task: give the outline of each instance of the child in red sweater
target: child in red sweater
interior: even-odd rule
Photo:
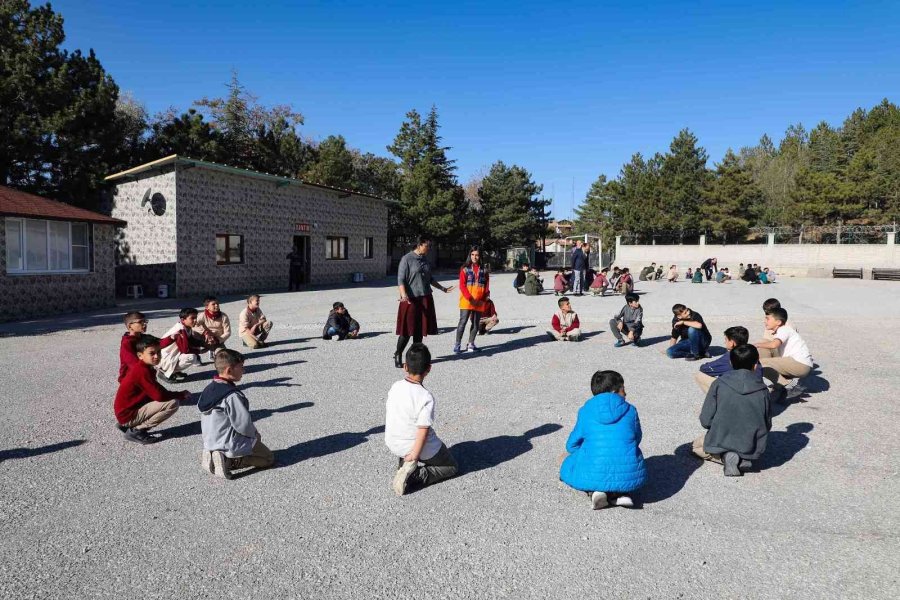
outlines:
[[[120,383],[114,402],[114,410],[119,426],[127,440],[145,444],[153,443],[158,440],[146,432],[160,424],[173,415],[179,409],[179,400],[187,400],[190,396],[188,391],[176,392],[166,390],[157,382],[155,369],[160,360],[160,339],[143,333],[134,344],[138,364],[128,368],[124,377]]]
[[[120,346],[120,365],[118,381],[122,381],[130,368],[137,367],[140,363],[137,356],[135,345],[140,337],[146,333],[148,321],[145,315],[138,311],[131,311],[125,315],[124,320],[127,332],[123,335]],[[160,340],[160,347],[164,348],[173,342],[172,337],[165,337]]]

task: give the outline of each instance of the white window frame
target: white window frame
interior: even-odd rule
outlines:
[[[348,252],[349,238],[346,236],[326,236],[325,255],[326,260],[348,260],[349,258]],[[338,250],[340,255],[343,250],[343,256],[334,256],[334,242],[337,242]]]
[[[370,237],[364,237],[363,254],[363,259],[368,260],[374,259],[374,237],[368,236]]]
[[[62,221],[43,219],[31,219],[19,217],[6,217],[6,223],[14,223],[18,224],[21,255],[21,264],[15,269],[9,263],[9,255],[7,249],[7,263],[6,268],[7,274],[14,275],[53,274],[82,274],[91,272],[92,258],[92,224],[80,221],[75,223],[87,225],[87,246],[88,252],[86,268],[73,268],[72,263],[74,256],[72,241],[72,221]],[[28,251],[27,228],[27,222],[38,223],[43,223],[46,231],[46,252],[48,268],[44,269],[29,269],[27,262]],[[66,223],[68,236],[68,253],[69,263],[67,268],[59,269],[50,269],[51,257],[51,245],[50,222],[57,223]],[[79,245],[75,247],[85,247]]]

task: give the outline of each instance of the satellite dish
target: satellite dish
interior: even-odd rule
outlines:
[[[151,188],[148,188],[144,193],[141,205],[143,207],[149,204],[148,211],[149,212],[157,216],[162,216],[166,210],[166,199],[164,195],[158,192],[151,195]]]

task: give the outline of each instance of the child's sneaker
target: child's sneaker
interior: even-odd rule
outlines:
[[[740,458],[738,454],[734,452],[727,452],[723,454],[724,470],[724,475],[727,477],[739,477],[743,475],[739,468]]]
[[[615,342],[614,347],[618,348],[621,347],[625,346],[626,344],[623,340],[619,340]]]
[[[418,465],[418,461],[404,461],[402,465],[398,468],[392,483],[392,488],[396,495],[401,496],[405,494],[408,481],[411,476],[416,470]]]
[[[638,347],[642,346],[642,342],[640,338],[633,340],[632,344],[634,347]]]
[[[210,451],[203,450],[201,456],[201,467],[210,474],[215,475],[215,471],[213,465],[212,455]]]
[[[146,445],[156,443],[157,439],[150,435],[145,431],[133,428],[129,428],[124,432],[124,436],[127,440]]]
[[[467,352],[480,352],[480,348],[479,348],[473,343],[472,343],[467,346]]]
[[[215,359],[215,351],[211,350],[210,350],[208,354],[209,361],[214,363]]]
[[[211,456],[212,463],[214,470],[214,475],[228,480],[232,479],[232,476],[230,468],[230,459],[224,455],[224,453],[220,451],[212,451]]]
[[[631,497],[627,495],[620,495],[615,498],[614,504],[619,507],[632,508],[634,507],[634,503]]]
[[[460,344],[456,344],[453,348],[453,353],[458,354],[459,354],[462,352]]]
[[[591,501],[593,510],[598,510],[607,507],[609,504],[607,494],[603,492],[595,491],[591,493]]]

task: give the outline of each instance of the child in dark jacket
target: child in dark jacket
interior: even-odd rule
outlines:
[[[727,328],[724,333],[726,353],[714,360],[703,364],[695,375],[695,381],[704,393],[706,394],[714,380],[724,374],[733,370],[729,352],[736,347],[748,344],[749,340],[749,332],[745,327],[739,326]],[[757,365],[756,371],[761,377],[763,373],[761,366]]]
[[[589,495],[595,510],[611,505],[633,508],[633,499],[629,496],[646,482],[647,474],[643,456],[639,447],[642,436],[640,422],[636,409],[625,400],[624,380],[617,371],[598,371],[592,377],[591,390],[594,396],[585,403],[579,411],[575,426],[567,441],[566,449],[569,453],[561,465],[560,478],[566,484]]]
[[[700,416],[700,425],[709,431],[693,441],[692,450],[700,458],[724,464],[724,476],[740,476],[753,465],[749,462],[760,457],[765,450],[767,437],[771,427],[771,404],[768,390],[761,376],[755,371],[759,362],[759,354],[754,346],[743,345],[733,348],[729,355],[733,370],[724,374],[713,382],[706,397]]]
[[[331,339],[337,335],[339,340],[343,340],[349,337],[354,339],[358,336],[360,327],[358,322],[352,318],[342,302],[335,302],[332,309],[329,314],[325,325],[323,329],[323,339]]]

